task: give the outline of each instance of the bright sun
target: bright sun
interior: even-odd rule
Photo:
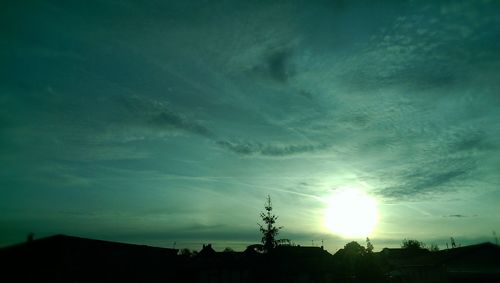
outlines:
[[[329,205],[325,212],[325,226],[333,233],[345,237],[360,237],[368,236],[372,231],[377,223],[378,215],[376,201],[371,197],[365,193],[363,191],[351,188],[337,189],[330,197],[328,200]]]

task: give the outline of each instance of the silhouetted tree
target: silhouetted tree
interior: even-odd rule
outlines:
[[[340,269],[347,273],[347,275],[351,275],[355,274],[356,264],[358,260],[361,256],[365,254],[365,248],[355,241],[353,241],[346,244],[343,249],[339,250],[335,255],[337,257]]]
[[[401,247],[405,249],[412,250],[416,250],[425,248],[425,244],[417,240],[413,239],[407,239],[405,238],[402,243]]]
[[[231,247],[227,247],[222,251],[225,252],[234,252],[234,251]]]
[[[374,247],[369,238],[367,236],[366,241],[366,250],[368,253],[372,253],[374,248]]]
[[[344,251],[347,255],[351,256],[364,255],[366,250],[365,249],[365,248],[355,241],[351,241],[353,242],[350,242],[344,246]]]
[[[335,254],[335,256],[339,269],[347,276],[356,276],[356,282],[383,282],[384,277],[382,269],[377,257],[372,251],[373,247],[368,237],[367,240],[367,249],[355,241],[350,242],[344,246],[345,247]],[[370,247],[370,252],[368,248],[368,247]]]
[[[193,256],[193,252],[187,248],[184,248],[180,250],[180,255],[183,256],[189,257]]]
[[[272,205],[270,196],[268,194],[266,203],[264,207],[266,212],[261,212],[260,216],[265,224],[263,225],[259,224],[261,233],[263,234],[261,241],[262,241],[265,251],[269,251],[277,246],[279,242],[276,238],[279,233],[279,230],[283,228],[275,226],[276,220],[279,218],[272,213]]]
[[[436,252],[440,250],[437,244],[431,244],[429,250],[432,252]]]

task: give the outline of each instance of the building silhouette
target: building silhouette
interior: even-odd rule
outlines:
[[[425,249],[414,250],[385,248],[380,252],[358,254],[351,257],[341,250],[332,255],[321,247],[288,246],[279,246],[266,253],[259,250],[257,245],[252,245],[243,252],[228,251],[216,252],[210,244],[204,245],[197,254],[185,255],[179,254],[177,249],[162,248],[98,240],[62,235],[57,235],[40,239],[31,239],[23,243],[0,249],[0,282],[201,282],[239,283],[248,282],[284,282],[311,283],[348,282],[352,283],[369,282],[399,282],[403,283],[424,282],[432,283],[467,282],[500,282],[500,246],[490,243],[485,243],[431,252]]]

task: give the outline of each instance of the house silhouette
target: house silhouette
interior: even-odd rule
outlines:
[[[425,282],[431,283],[468,282],[476,282],[487,283],[500,282],[500,246],[490,243],[485,243],[431,252],[425,249],[414,250],[385,248],[380,252],[354,256],[359,257],[353,261],[341,250],[332,255],[321,247],[293,246],[279,246],[266,253],[259,252],[258,245],[252,245],[243,252],[228,251],[216,252],[210,243],[206,245],[194,256],[178,255],[178,249],[163,248],[98,240],[62,235],[56,235],[40,239],[30,239],[23,243],[0,249],[0,282],[201,282],[239,283],[250,282],[298,282],[302,283],[361,282],[398,282],[402,283]],[[359,265],[352,268],[354,263]],[[359,264],[364,262],[365,266]]]
[[[169,278],[176,280],[182,269],[182,263],[176,255],[179,250],[98,240],[62,235],[56,235],[50,237],[28,241],[20,244],[0,249],[0,263],[3,270],[0,274],[0,281],[5,282],[154,282],[158,278]]]

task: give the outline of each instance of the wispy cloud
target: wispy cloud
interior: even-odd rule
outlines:
[[[218,145],[235,153],[243,155],[249,155],[258,154],[277,157],[310,152],[327,149],[330,146],[326,145],[284,145],[266,144],[251,142],[243,142],[221,141],[217,141]]]
[[[452,214],[450,215],[446,215],[442,217],[453,218],[462,218],[477,217],[477,215],[470,215],[456,214]]]
[[[437,159],[423,166],[418,163],[408,167],[407,171],[399,171],[397,168],[391,178],[398,185],[389,186],[378,190],[379,194],[385,197],[400,199],[414,200],[420,197],[430,197],[434,194],[440,194],[458,190],[452,185],[459,181],[465,181],[475,168],[474,164],[462,159],[442,160]]]
[[[172,127],[176,129],[183,130],[187,132],[203,136],[208,138],[213,137],[213,133],[209,129],[204,126],[181,115],[170,111],[164,111],[157,115],[152,118],[150,122],[153,126],[164,127]]]

